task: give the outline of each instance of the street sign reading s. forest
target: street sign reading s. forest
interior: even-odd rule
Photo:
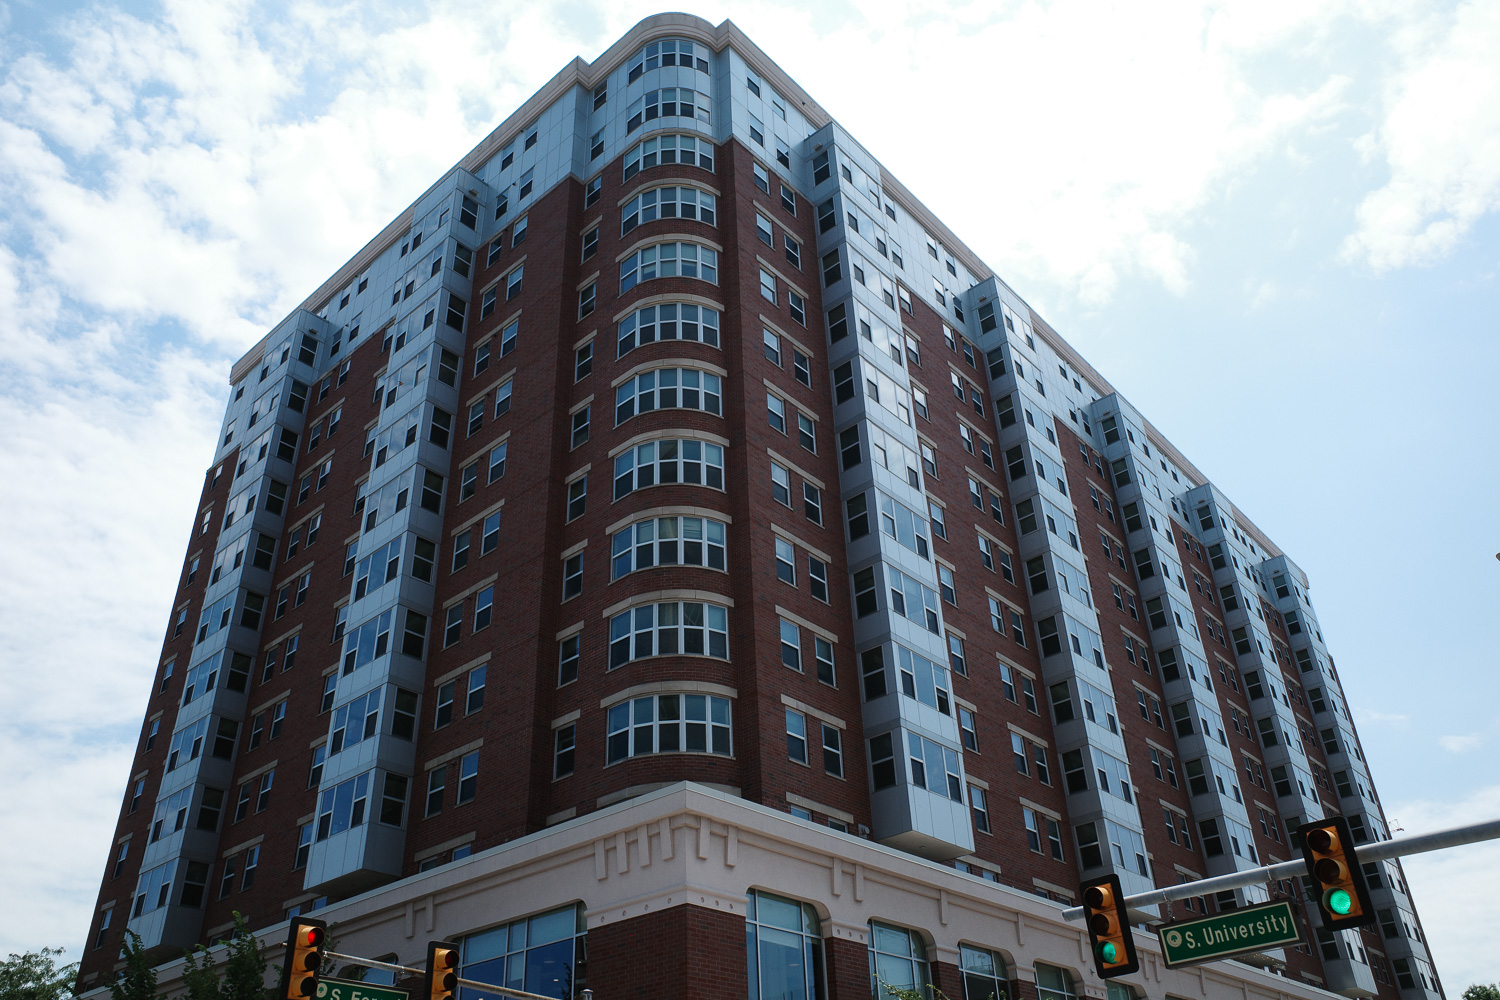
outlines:
[[[325,976],[319,979],[316,995],[317,1000],[409,1000],[410,991],[390,987],[370,985],[356,981],[339,979]]]
[[[1177,967],[1230,957],[1237,954],[1275,948],[1300,942],[1301,936],[1293,905],[1282,901],[1228,911],[1213,916],[1163,925],[1157,929],[1164,959],[1167,967]]]

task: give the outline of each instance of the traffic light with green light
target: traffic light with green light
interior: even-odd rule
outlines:
[[[450,942],[432,941],[428,947],[424,1000],[453,1000],[457,985],[457,969],[459,962],[458,945]]]
[[[1325,929],[1333,930],[1370,924],[1375,921],[1375,915],[1362,870],[1355,856],[1355,845],[1346,819],[1340,815],[1305,824],[1299,828],[1308,874],[1314,883],[1317,902]]]
[[[1081,886],[1082,906],[1098,977],[1105,979],[1136,972],[1140,967],[1127,914],[1125,899],[1118,876],[1113,874],[1084,882]]]
[[[326,922],[319,920],[300,916],[291,918],[287,940],[282,993],[283,1000],[310,1000],[316,993],[326,946]]]

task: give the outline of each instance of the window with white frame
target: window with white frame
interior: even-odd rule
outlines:
[[[480,982],[504,983],[548,996],[563,995],[567,983],[582,983],[586,959],[586,925],[581,905],[571,904],[480,931],[462,940],[462,966],[457,970],[462,977]],[[484,993],[465,989],[466,997],[479,998]]]
[[[732,736],[730,700],[710,695],[668,693],[635,698],[617,703],[607,710],[606,765],[632,757],[664,753],[708,753],[726,756],[732,755]]]
[[[668,277],[679,277],[697,278],[716,285],[718,256],[716,250],[688,242],[668,242],[642,248],[621,261],[619,268],[620,278],[620,294],[624,294],[641,282]]]
[[[710,171],[714,171],[714,146],[704,138],[686,135],[667,134],[646,139],[632,147],[626,154],[624,160],[624,180],[629,181],[638,171],[659,165],[676,164],[699,167]]]
[[[619,499],[634,491],[654,486],[681,483],[707,486],[720,490],[724,489],[724,449],[721,445],[689,439],[668,439],[641,444],[616,456],[614,470],[614,498]]]
[[[748,894],[745,918],[747,951],[751,988],[749,1000],[825,1000],[825,987],[821,973],[823,940],[819,918],[811,904],[752,890]]]
[[[632,61],[628,72],[627,83],[633,83],[646,72],[662,67],[679,66],[685,69],[694,69],[706,73],[710,72],[707,47],[684,39],[666,39],[647,44]]]
[[[700,410],[720,416],[722,401],[720,376],[703,370],[688,368],[664,368],[637,374],[617,387],[615,417],[617,425],[639,414],[658,409],[678,408]]]
[[[926,704],[945,715],[952,715],[950,687],[947,668],[896,642],[894,648],[898,675],[902,692],[905,696]]]
[[[887,987],[892,987],[924,994],[931,981],[925,947],[921,937],[917,932],[894,926],[872,921],[870,925],[869,950],[875,1000],[897,1000]]]
[[[610,621],[609,667],[613,669],[635,660],[656,656],[691,655],[728,659],[727,635],[727,608],[711,603],[689,601],[643,604],[613,616]]]
[[[668,516],[639,521],[615,533],[612,537],[612,579],[618,579],[635,571],[665,565],[699,566],[719,570],[727,570],[725,544],[726,526],[723,522],[700,517]]]
[[[640,309],[621,320],[617,332],[617,357],[622,356],[637,347],[660,340],[679,340],[701,342],[714,347],[719,347],[720,317],[718,311],[708,307],[684,303],[668,303]]]
[[[664,88],[647,92],[641,97],[632,102],[628,109],[627,133],[632,132],[647,122],[660,118],[682,117],[693,118],[705,122],[711,122],[712,98],[707,94],[685,87],[681,88]]]
[[[709,225],[716,225],[716,197],[710,193],[686,186],[665,186],[642,191],[623,206],[621,235],[626,235],[638,226],[660,219],[679,218],[699,221]]]
[[[889,585],[890,610],[927,629],[935,634],[939,633],[938,594],[914,578],[892,567],[886,566]]]

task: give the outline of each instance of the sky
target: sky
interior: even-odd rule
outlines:
[[[729,16],[1060,333],[1305,570],[1393,831],[1410,833],[1500,817],[1495,660],[1500,582],[1495,380],[1500,374],[1500,3],[1382,0],[1170,0],[1141,4],[873,0],[859,3],[704,2],[691,11],[716,23]],[[84,943],[199,491],[228,394],[229,365],[575,54],[590,61],[654,7],[628,0],[309,4],[185,1],[127,3],[0,1],[0,545],[0,900],[0,954]],[[1499,979],[1480,891],[1500,894],[1500,842],[1415,857],[1405,865],[1447,991]]]

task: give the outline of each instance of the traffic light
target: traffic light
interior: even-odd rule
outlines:
[[[1302,836],[1303,852],[1309,874],[1316,887],[1316,897],[1325,929],[1334,930],[1374,923],[1375,915],[1362,870],[1355,856],[1354,844],[1346,819],[1340,815],[1302,825],[1297,832]]]
[[[301,916],[291,918],[287,941],[282,994],[284,1000],[306,1000],[315,996],[326,947],[326,922]]]
[[[450,942],[432,941],[428,945],[425,1000],[452,1000],[457,987],[457,969],[459,962],[458,945]]]
[[[1124,896],[1118,876],[1113,874],[1084,882],[1081,888],[1084,914],[1097,974],[1105,979],[1137,972],[1140,967],[1127,914]]]

